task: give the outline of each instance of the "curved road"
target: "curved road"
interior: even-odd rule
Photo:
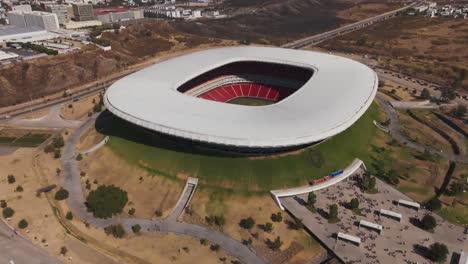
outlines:
[[[85,199],[81,184],[79,172],[75,157],[76,153],[75,147],[83,133],[93,124],[98,115],[96,113],[82,125],[76,129],[73,133],[67,140],[63,149],[62,161],[64,172],[64,185],[70,194],[67,201],[71,211],[79,218],[83,221],[100,228],[113,224],[122,224],[127,230],[131,230],[131,226],[137,224],[141,225],[142,229],[148,232],[155,232],[172,233],[191,236],[198,239],[205,238],[214,244],[218,244],[223,249],[233,256],[245,263],[265,263],[265,261],[254,253],[251,249],[245,246],[240,242],[223,233],[212,230],[205,227],[191,224],[167,220],[155,221],[147,219],[129,218],[120,218],[116,217],[107,219],[102,219],[96,218],[90,213],[88,213],[85,204]]]
[[[442,157],[448,160],[456,162],[464,163],[468,163],[468,157],[446,152],[441,152],[433,148],[416,143],[407,138],[402,132],[400,125],[398,116],[396,111],[384,97],[378,93],[376,97],[379,102],[380,102],[384,109],[386,113],[388,118],[390,119],[390,123],[388,127],[390,133],[392,137],[400,143],[408,147],[416,150],[420,152],[426,151],[433,155]]]

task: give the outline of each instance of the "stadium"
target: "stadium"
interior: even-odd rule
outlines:
[[[110,112],[122,119],[152,132],[165,135],[201,147],[230,152],[254,154],[275,153],[293,150],[316,144],[344,131],[359,119],[370,106],[377,92],[378,78],[374,71],[362,64],[346,58],[309,51],[260,47],[231,47],[213,49],[189,54],[162,62],[130,75],[113,84],[106,92],[104,102]]]

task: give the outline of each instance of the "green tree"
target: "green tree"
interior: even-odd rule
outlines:
[[[434,197],[435,198],[430,199],[425,205],[428,210],[435,211],[439,210],[441,207],[442,206],[440,200],[438,198]]]
[[[307,201],[307,205],[310,206],[314,207],[314,206],[316,202],[316,196],[314,192],[310,192],[308,195]]]
[[[450,184],[450,188],[447,194],[454,196],[461,195],[464,191],[465,187],[465,183],[466,179],[462,178],[461,179],[454,181]]]
[[[116,225],[111,225],[104,228],[104,230],[107,235],[111,235],[117,238],[122,238],[125,234],[125,230],[122,225],[118,224]]]
[[[423,99],[430,99],[431,97],[431,95],[428,89],[426,88],[424,88],[421,93],[420,97]]]
[[[133,216],[135,214],[136,210],[135,208],[131,208],[130,210],[129,208],[128,214]]]
[[[242,219],[239,224],[242,228],[250,230],[255,224],[255,220],[251,217],[247,217],[249,218]]]
[[[335,204],[333,204],[329,206],[329,221],[337,221],[339,219],[338,216],[338,206]]]
[[[283,220],[282,213],[280,212],[275,213],[277,214],[273,213],[271,216],[271,220],[274,222],[281,222]]]
[[[64,200],[68,198],[69,196],[69,192],[65,189],[62,188],[56,192],[55,195],[55,199],[58,200]]]
[[[77,161],[81,161],[83,158],[82,154],[80,153],[79,153],[76,158]]]
[[[139,233],[141,230],[141,226],[138,224],[136,224],[132,226],[132,231],[135,233]]]
[[[264,226],[263,228],[265,232],[270,233],[273,229],[273,224],[269,222],[267,222]]]
[[[353,209],[358,209],[359,207],[359,200],[356,198],[352,198],[350,202],[350,208]]]
[[[218,244],[214,244],[210,246],[210,248],[211,250],[216,252],[220,250],[220,246]]]
[[[121,213],[128,201],[127,192],[118,187],[111,185],[101,185],[96,189],[91,191],[88,196],[86,206],[87,204],[88,211],[92,212],[95,217],[102,218],[107,218],[111,217],[115,214]]]
[[[271,249],[277,251],[278,249],[279,251],[282,245],[283,245],[283,241],[281,240],[279,236],[278,236],[274,239],[276,240],[271,241],[269,238],[267,241],[268,244]]]
[[[24,219],[23,219],[19,221],[18,226],[20,229],[24,229],[28,227],[28,222]]]
[[[459,119],[463,119],[466,113],[466,111],[467,109],[465,105],[461,105],[461,104],[451,110],[450,114],[454,117]]]
[[[62,148],[64,145],[64,140],[62,136],[63,135],[59,135],[55,137],[52,142],[52,146],[57,149]]]
[[[3,217],[5,218],[9,218],[13,216],[15,212],[12,208],[9,207],[5,207],[2,211]]]
[[[436,227],[437,223],[435,218],[432,216],[428,214],[427,214],[425,215],[424,215],[420,222],[421,223],[421,227],[425,230],[431,231],[432,230]]]
[[[8,183],[11,184],[12,184],[16,182],[14,175],[8,175],[7,178]]]
[[[69,211],[67,212],[65,217],[67,218],[65,219],[72,220],[73,219],[73,215],[71,211]]]
[[[447,246],[441,243],[435,242],[437,243],[434,243],[429,247],[428,254],[429,259],[436,262],[442,262],[446,260],[448,253],[448,251]]]

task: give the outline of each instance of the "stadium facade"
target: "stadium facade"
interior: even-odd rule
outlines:
[[[251,153],[265,153],[285,151],[315,144],[344,131],[360,118],[370,106],[377,92],[378,80],[376,73],[365,65],[343,57],[308,51],[263,47],[230,47],[213,49],[189,54],[162,62],[130,75],[118,81],[107,90],[104,99],[105,104],[110,112],[124,120],[146,129],[206,147],[229,151]],[[268,101],[270,105],[254,106],[231,104],[232,101],[239,98],[255,98]]]

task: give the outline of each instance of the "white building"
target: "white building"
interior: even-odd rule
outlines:
[[[68,23],[70,19],[68,11],[69,9],[70,8],[66,5],[59,5],[55,4],[53,5],[47,5],[46,4],[45,9],[47,12],[56,14],[58,19],[59,24],[63,25],[64,24]]]
[[[33,11],[32,10],[31,6],[29,5],[15,5],[11,7],[12,9],[12,11],[29,12]]]
[[[49,31],[59,29],[59,24],[58,19],[56,14],[38,11],[25,12],[17,11],[7,13],[10,25],[14,25],[20,27],[37,27],[42,28]]]
[[[56,38],[58,35],[54,33],[49,32],[42,28],[34,27],[20,27],[8,25],[10,26],[6,26],[0,27],[0,42],[29,42],[45,40]]]
[[[131,10],[120,12],[111,12],[103,14],[97,15],[96,19],[104,23],[114,23],[118,22],[135,20],[144,18],[143,12],[142,8],[138,10]]]

